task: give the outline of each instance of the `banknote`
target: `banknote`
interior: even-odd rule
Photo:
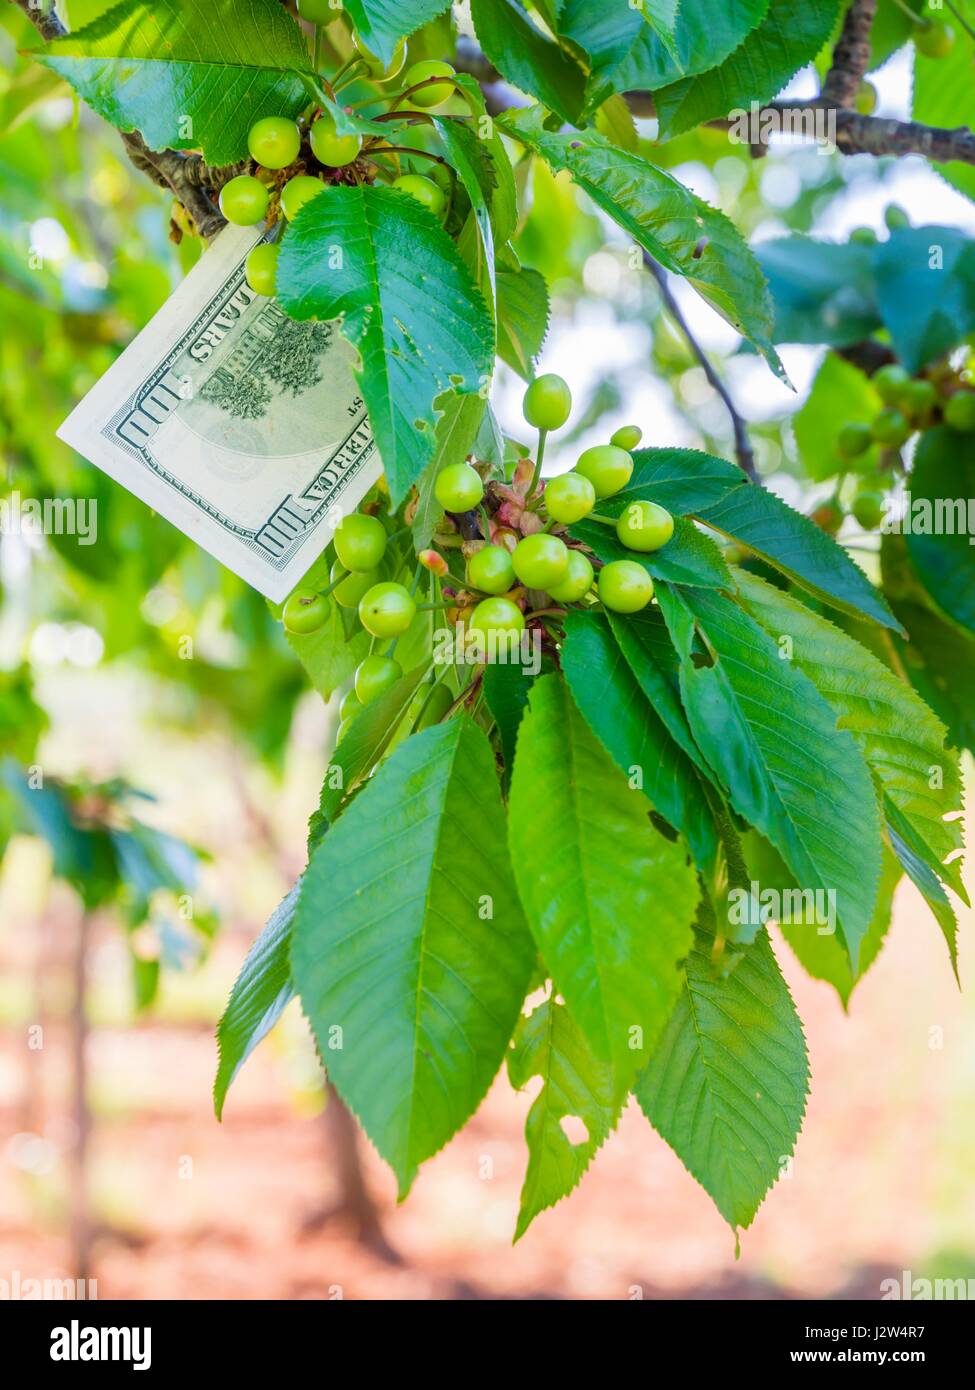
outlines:
[[[269,599],[282,601],[328,543],[342,515],[352,510],[381,472],[381,464],[353,371],[354,352],[333,323],[297,322],[285,315],[274,300],[257,295],[247,284],[243,267],[248,251],[262,238],[260,230],[230,226],[221,233],[172,296],[74,410],[58,431],[60,438],[167,519]]]

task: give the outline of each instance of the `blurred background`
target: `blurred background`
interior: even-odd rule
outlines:
[[[975,1277],[975,1192],[969,1179],[975,1147],[975,1016],[970,913],[961,913],[961,994],[932,919],[908,881],[899,886],[889,941],[844,1014],[834,992],[802,975],[781,939],[775,944],[807,1028],[814,1088],[796,1158],[742,1240],[742,1254],[706,1197],[632,1106],[576,1193],[510,1246],[525,1158],[521,1132],[530,1099],[499,1080],[473,1123],[423,1170],[408,1204],[397,1209],[393,1179],[328,1098],[301,1014],[294,1005],[234,1082],[222,1125],[213,1118],[214,1027],[249,944],[304,866],[304,837],[336,728],[336,709],[313,692],[262,599],[55,439],[55,429],[191,266],[199,247],[170,224],[172,205],[125,161],[117,135],[76,104],[65,86],[17,54],[32,32],[12,5],[0,8],[0,391],[5,495],[97,499],[98,542],[4,531],[0,551],[0,1280],[90,1276],[101,1298],[879,1297],[885,1277]],[[631,269],[626,241],[565,182],[537,166],[517,250],[550,281],[555,313],[539,369],[565,375],[578,404],[547,465],[556,473],[621,424],[640,423],[647,444],[690,444],[731,456],[730,421],[644,271]],[[916,220],[975,230],[973,205],[918,161],[849,160],[782,143],[761,161],[714,129],[673,140],[654,154],[758,242],[794,229],[843,239],[859,225],[886,236],[884,209],[896,202]],[[791,425],[822,354],[813,348],[783,350],[798,396],[789,393],[701,302],[674,290],[749,421],[761,471],[772,488],[807,511],[818,498],[801,480]],[[904,49],[874,76],[882,115],[906,116],[911,63]],[[523,383],[502,367],[495,400],[503,426],[518,436]],[[869,570],[872,541],[843,530]]]

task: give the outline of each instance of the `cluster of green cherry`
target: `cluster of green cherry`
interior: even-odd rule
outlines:
[[[613,528],[620,543],[636,555],[661,550],[674,534],[674,519],[665,508],[645,499],[629,500],[617,516],[602,516],[595,510],[599,501],[615,496],[629,483],[635,464],[631,453],[643,436],[638,426],[624,426],[607,443],[583,450],[572,470],[543,482],[540,475],[546,436],[566,424],[571,408],[571,392],[562,377],[550,374],[536,378],[527,389],[523,405],[525,420],[540,432],[535,461],[525,460],[526,481],[519,495],[500,478],[492,486],[470,462],[451,463],[437,474],[433,491],[446,516],[432,547],[419,553],[412,587],[379,576],[390,545],[408,532],[391,530],[379,516],[362,510],[343,518],[333,537],[335,556],[328,587],[317,593],[300,588],[287,599],[282,615],[287,630],[304,635],[321,629],[328,617],[330,597],[342,606],[356,608],[361,624],[374,639],[395,642],[410,628],[420,609],[444,609],[448,622],[460,624],[466,639],[485,651],[519,640],[528,625],[561,618],[569,604],[600,604],[612,611],[630,615],[648,607],[654,592],[651,574],[639,560],[619,559],[602,565],[565,529],[587,518]],[[355,673],[355,699],[368,705],[400,678],[402,670],[390,651],[368,655]],[[446,582],[441,602],[419,605],[416,594],[423,570]],[[446,554],[460,547],[464,558],[463,580],[453,578]],[[502,498],[515,494],[520,504],[511,515]],[[473,523],[481,539],[460,540]]]
[[[220,189],[219,208],[229,223],[248,227],[276,220],[278,211],[291,222],[304,205],[336,183],[358,182],[380,176],[399,192],[414,199],[439,218],[445,214],[454,175],[441,159],[419,148],[413,154],[431,159],[431,177],[415,172],[394,174],[380,162],[387,151],[394,156],[396,148],[372,137],[364,151],[363,138],[359,133],[339,133],[333,113],[321,108],[309,123],[272,115],[259,120],[249,129],[248,149],[257,171],[233,177]],[[445,61],[431,59],[414,62],[404,74],[404,90],[398,95],[406,111],[425,111],[442,105],[454,95],[454,67]],[[245,264],[246,280],[255,293],[270,297],[274,294],[279,247],[263,241],[252,249]],[[355,38],[355,57],[347,63],[345,77],[365,76],[382,83],[399,75],[407,58],[405,41],[401,42],[388,68]]]
[[[899,363],[886,363],[871,378],[884,406],[872,421],[849,421],[841,427],[837,436],[837,452],[845,464],[853,467],[867,462],[869,452],[876,444],[886,451],[899,451],[915,433],[941,422],[961,433],[975,432],[975,392],[949,367],[934,369],[929,375],[914,377]],[[885,500],[880,478],[874,470],[859,479],[850,510],[858,523],[866,530],[875,530],[882,522],[885,510]],[[814,513],[816,520],[827,529],[836,529],[843,518],[835,499]]]

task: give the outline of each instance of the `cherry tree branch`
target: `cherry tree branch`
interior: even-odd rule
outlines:
[[[845,17],[843,29],[834,49],[832,63],[822,86],[822,97],[827,104],[841,108],[854,108],[859,89],[869,65],[871,46],[871,29],[877,10],[877,0],[852,0]]]
[[[739,465],[752,482],[760,483],[753,451],[744,419],[739,412],[728,389],[691,329],[682,310],[671,289],[667,277],[667,273],[648,253],[644,252],[643,261],[657,282],[663,303],[671,316],[680,329],[703,370],[706,378],[727,409],[733,426],[736,458]]]

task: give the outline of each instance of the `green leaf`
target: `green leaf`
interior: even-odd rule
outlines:
[[[530,1157],[522,1191],[515,1241],[523,1235],[537,1214],[554,1205],[576,1187],[600,1147],[615,1127],[627,1093],[617,1085],[612,1067],[596,1057],[565,1006],[549,998],[520,1020],[508,1058],[508,1073],[512,1086],[521,1090],[537,1075],[543,1083],[527,1115],[525,1133]],[[568,1117],[582,1122],[587,1137],[571,1140],[562,1122]]]
[[[228,1090],[243,1064],[257,1045],[267,1036],[294,995],[289,962],[290,942],[300,885],[300,881],[290,891],[275,911],[251,947],[233,987],[226,1007],[217,1027],[217,1038],[219,1058],[213,1093],[216,1116],[221,1119]]]
[[[657,580],[716,588],[731,588],[732,584],[729,572],[719,549],[710,538],[699,531],[692,521],[677,515],[673,537],[661,550],[650,553],[639,553],[627,548],[617,537],[615,529],[597,521],[584,520],[571,526],[570,534],[590,548],[604,563],[625,559],[639,563]],[[599,507],[607,515],[615,515],[623,510],[622,493],[601,502]]]
[[[385,755],[409,710],[415,696],[428,671],[428,664],[423,662],[401,677],[392,687],[356,713],[340,744],[336,747],[328,767],[318,809],[330,822],[334,820],[341,804],[372,771]]]
[[[387,67],[391,62],[400,38],[408,37],[449,8],[448,0],[343,0],[342,6],[354,24],[356,32],[370,51],[376,54]]]
[[[652,828],[643,796],[630,788],[577,710],[563,681],[555,674],[536,680],[519,734],[509,802],[512,857],[520,895],[535,939],[558,991],[598,1057],[614,1065],[619,1085],[628,1085],[646,1058],[676,999],[680,981],[679,966],[689,947],[698,888],[684,850]]]
[[[713,119],[726,118],[736,110],[751,111],[751,102],[764,103],[775,97],[798,70],[814,59],[831,34],[839,11],[839,0],[771,0],[765,18],[721,64],[696,77],[687,77],[654,92],[654,103],[660,123],[660,138],[666,139]]]
[[[435,529],[445,513],[437,501],[434,491],[437,476],[443,468],[465,460],[473,449],[488,404],[479,393],[449,396],[436,429],[436,450],[433,458],[422,474],[418,489],[419,495],[412,525],[412,537],[415,550],[419,551],[429,545]]]
[[[781,343],[825,344],[838,347],[851,345],[869,337],[882,323],[873,285],[873,247],[857,243],[838,243],[797,235],[769,240],[758,247],[755,254],[768,279],[775,312],[774,342]]]
[[[861,944],[857,970],[853,970],[848,955],[834,934],[828,932],[828,924],[811,920],[782,923],[773,912],[769,920],[775,920],[783,937],[805,970],[811,977],[825,981],[835,988],[844,1009],[848,1009],[853,990],[880,953],[891,923],[893,895],[904,871],[895,856],[885,844],[883,851],[880,885],[874,913]],[[752,830],[746,838],[747,861],[760,895],[770,889],[782,894],[797,891],[797,885],[778,854],[761,836]],[[778,915],[783,915],[791,899],[782,898]]]
[[[732,1228],[748,1227],[769,1188],[779,1177],[786,1159],[792,1154],[802,1122],[808,1088],[808,1064],[802,1026],[764,930],[727,977],[713,975],[710,960],[713,935],[702,928],[688,961],[685,986],[657,1051],[635,1087],[635,1097],[649,1120],[711,1197]]]
[[[732,53],[764,16],[770,0],[735,0],[735,4],[703,5],[687,0],[649,0],[639,8],[625,0],[565,0],[559,22],[560,32],[587,50],[593,62],[589,88],[589,107],[599,105],[610,93],[645,89],[656,90],[682,76],[694,76],[716,66]]]
[[[608,621],[619,646],[645,694],[673,739],[700,771],[707,772],[707,766],[693,738],[679,694],[680,661],[672,642],[659,607],[654,606],[634,615],[607,614]]]
[[[150,148],[201,149],[207,162],[218,167],[247,157],[247,133],[256,120],[269,115],[297,115],[309,98],[300,74],[310,69],[305,36],[277,0],[250,0],[246,6],[230,0],[127,0],[73,33],[53,41],[36,54],[37,60],[59,73],[98,114],[122,131],[140,130]]]
[[[489,663],[484,671],[483,686],[485,701],[498,727],[506,772],[509,778],[514,765],[517,734],[528,703],[529,695],[534,678],[519,663]]]
[[[942,427],[925,432],[919,443],[910,479],[911,529],[907,537],[907,550],[919,579],[939,609],[969,633],[975,632],[975,549],[968,531],[968,517],[972,514],[975,495],[975,437]]]
[[[457,73],[454,80],[457,88],[468,103],[473,119],[471,127],[448,117],[434,116],[434,123],[444,139],[448,156],[453,159],[459,153],[450,134],[465,130],[476,140],[479,156],[476,160],[468,152],[467,163],[472,166],[482,193],[487,197],[490,207],[490,216],[485,221],[482,211],[478,212],[479,226],[485,241],[493,234],[493,244],[500,248],[506,244],[517,228],[519,216],[514,175],[506,148],[488,112],[482,88],[476,79],[469,74]],[[459,160],[454,165],[460,174],[464,173]],[[478,204],[477,194],[473,194],[471,203]],[[470,195],[471,191],[465,178],[465,185]]]
[[[490,746],[479,728],[464,716],[430,728],[403,743],[329,832],[312,857],[303,880],[292,945],[293,977],[332,1082],[397,1176],[401,1199],[409,1191],[420,1163],[437,1152],[474,1113],[498,1069],[518,1017],[535,956],[515,891],[505,844],[504,815]]]
[[[483,269],[492,300],[496,297],[494,236],[491,220],[490,203],[495,185],[492,166],[485,145],[470,126],[457,120],[434,117],[434,122],[443,142],[446,158],[457,174],[470,200],[474,220],[478,230],[480,254],[483,258]],[[474,273],[477,282],[482,283],[481,274]],[[468,77],[467,82],[474,87],[478,86]]]
[[[859,642],[793,597],[742,570],[735,572],[744,605],[778,643],[788,637],[792,662],[808,677],[839,716],[839,726],[852,732],[880,786],[885,817],[894,822],[899,835],[965,899],[958,863],[944,864],[964,846],[960,818],[964,805],[958,759],[945,750],[946,728],[913,689]]]
[[[575,123],[581,115],[585,93],[585,75],[573,57],[543,34],[530,20],[521,5],[512,0],[471,0],[471,16],[479,43],[486,57],[512,86],[532,96],[567,122]]]
[[[975,639],[932,611],[916,603],[892,601],[895,613],[907,632],[909,641],[894,639],[899,657],[913,686],[948,727],[951,745],[975,752],[975,707],[965,694],[975,688]]]
[[[834,893],[839,924],[852,962],[872,916],[880,873],[881,843],[876,798],[869,770],[851,733],[836,728],[836,715],[806,676],[786,660],[766,632],[734,602],[707,589],[674,589],[661,585],[656,595],[681,658],[681,693],[692,731],[735,809],[775,845],[802,888]],[[694,646],[697,633],[705,646],[702,654]]]
[[[723,499],[729,491],[747,484],[747,479],[739,467],[721,458],[692,449],[664,448],[649,448],[633,450],[634,470],[628,485],[615,495],[614,501],[622,500],[622,505],[634,500],[653,500],[675,514],[687,515],[695,513]]]
[[[536,270],[523,267],[516,270],[502,269],[497,275],[499,354],[508,365],[527,381],[534,376],[534,367],[547,333],[550,311],[548,290],[544,277]]]
[[[773,310],[765,279],[750,249],[724,214],[708,206],[675,179],[637,155],[617,149],[595,131],[556,134],[545,129],[539,110],[509,113],[497,122],[504,130],[542,156],[554,170],[568,169],[577,185],[665,268],[685,277],[695,289],[732,327],[755,343],[776,373],[784,378],[784,371],[771,343]]]
[[[833,352],[828,352],[822,362],[805,403],[793,418],[793,426],[800,457],[807,475],[815,482],[823,481],[854,468],[859,472],[865,472],[877,463],[877,447],[872,447],[855,463],[843,458],[838,451],[838,435],[847,422],[871,424],[883,407],[881,400],[871,381],[860,369]]]
[[[956,979],[959,983],[957,955],[957,923],[953,908],[939,879],[924,858],[914,852],[910,845],[903,840],[894,826],[888,825],[888,831],[891,845],[901,865],[925,899],[942,932],[947,945],[951,964]]]
[[[866,617],[897,631],[898,625],[884,599],[841,546],[806,517],[795,511],[773,493],[762,487],[751,485],[730,491],[721,501],[699,510],[697,514],[704,524],[753,551],[775,568],[823,602],[856,617]]]
[[[562,669],[576,705],[589,726],[626,777],[671,824],[686,835],[698,863],[706,862],[715,854],[717,838],[713,820],[692,760],[673,740],[623,654],[607,616],[601,612],[568,612],[565,622],[566,639],[561,650]]]
[[[975,244],[967,234],[951,227],[927,226],[894,230],[887,239],[873,248],[876,290],[879,308],[895,349],[905,368],[914,374],[958,344],[960,340],[975,329]]]
[[[493,373],[494,335],[489,312],[457,250],[434,216],[414,199],[385,188],[337,186],[306,204],[282,237],[276,290],[283,306],[294,318],[342,319],[342,332],[360,352],[357,374],[395,507],[427,466],[436,451],[437,398],[448,392],[477,393]]]
[[[594,124],[596,129],[615,146],[634,153],[639,153],[640,139],[633,116],[623,96],[617,92],[603,102],[594,113]]]

